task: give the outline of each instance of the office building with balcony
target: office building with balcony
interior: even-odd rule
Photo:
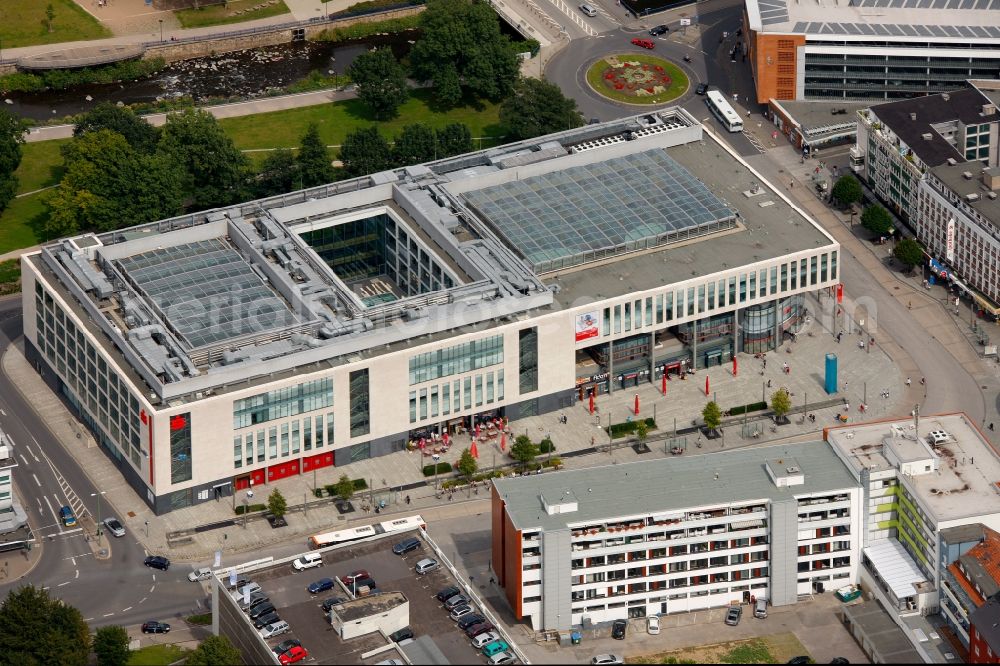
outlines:
[[[839,282],[839,244],[682,109],[669,109],[276,197],[97,235],[87,234],[46,244],[22,258],[26,356],[74,407],[138,493],[160,513],[282,478],[402,450],[413,443],[467,430],[488,419],[526,417],[688,369],[726,362],[734,353],[768,351],[801,325],[807,299]]]
[[[771,100],[891,100],[923,95],[959,87],[969,78],[996,79],[1000,61],[1000,5],[974,0],[914,0],[904,3],[897,0],[746,0],[744,7],[747,53],[756,87],[757,101],[764,104]]]
[[[775,606],[793,604],[802,595],[855,582],[863,523],[860,490],[854,477],[825,442],[812,442],[664,459],[495,480],[492,495],[492,566],[516,617],[538,630],[560,630],[623,618],[692,611],[765,598]]]

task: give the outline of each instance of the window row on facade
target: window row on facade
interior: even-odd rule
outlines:
[[[495,372],[488,372],[418,389],[409,392],[409,417],[410,423],[452,414],[457,414],[461,411],[492,404],[504,400],[504,370],[500,369]]]
[[[330,412],[324,415],[309,416],[243,434],[235,434],[233,440],[233,467],[238,468],[281,458],[285,458],[324,447],[324,442],[328,447],[334,444],[334,413]]]

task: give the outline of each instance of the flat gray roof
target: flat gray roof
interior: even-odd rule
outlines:
[[[982,182],[982,174],[984,167],[981,162],[965,162],[954,165],[944,165],[931,168],[932,175],[961,197],[965,203],[981,214],[984,218],[994,223],[1000,223],[1000,198],[992,199],[987,195],[992,191]],[[973,201],[966,199],[971,194],[975,194],[979,197]],[[966,173],[971,174],[971,178],[965,178]]]
[[[516,529],[560,529],[607,519],[748,501],[792,498],[799,495],[829,492],[857,487],[855,478],[827,443],[819,441],[750,448],[743,450],[671,458],[494,480],[495,486]],[[804,484],[778,488],[768,476],[765,466],[768,460],[784,460],[786,465],[793,458],[804,474]],[[576,497],[577,510],[548,516],[542,504],[542,495],[551,506],[553,497]]]
[[[858,604],[846,604],[841,607],[844,614],[856,628],[854,630],[872,644],[875,652],[884,663],[911,664],[924,663],[923,659],[913,646],[906,634],[892,618],[876,603],[862,603]]]
[[[824,135],[824,129],[829,128],[828,132],[833,132],[835,128],[844,125],[856,125],[857,120],[856,111],[870,107],[870,103],[832,99],[830,100],[804,101],[788,100],[771,100],[777,105],[784,109],[807,132],[813,132],[820,136]],[[840,109],[847,113],[839,113]],[[832,111],[839,111],[835,115]],[[815,138],[813,135],[807,138]]]

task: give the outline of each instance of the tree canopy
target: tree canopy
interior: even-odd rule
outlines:
[[[853,176],[848,174],[839,178],[835,184],[831,192],[831,198],[846,206],[862,200],[863,194],[861,185],[857,179]]]
[[[180,166],[185,176],[185,190],[190,193],[195,207],[201,209],[216,207],[237,202],[244,198],[246,181],[249,171],[249,161],[225,133],[211,114],[202,110],[187,109],[181,112],[169,114],[164,125],[160,142],[160,150]]]
[[[473,149],[472,137],[469,129],[464,123],[452,123],[438,130],[437,129],[438,158],[448,157],[471,152]]]
[[[523,466],[529,464],[536,458],[539,453],[539,447],[531,441],[529,437],[525,435],[520,435],[515,438],[515,441],[510,450],[511,456]]]
[[[20,119],[0,108],[0,212],[2,212],[14,197],[18,186],[18,180],[14,174],[21,162],[25,127]]]
[[[791,408],[791,400],[788,392],[784,389],[780,389],[771,395],[771,399],[770,406],[777,420],[781,421]]]
[[[361,53],[349,67],[347,72],[356,86],[358,99],[369,108],[376,119],[383,120],[391,119],[397,115],[399,106],[405,102],[408,92],[405,69],[397,61],[390,48],[385,47]]]
[[[126,666],[129,660],[129,637],[125,627],[112,625],[99,628],[94,635],[93,648],[97,658],[98,666]]]
[[[271,152],[267,155],[261,164],[260,170],[253,180],[253,188],[254,196],[261,198],[286,193],[296,189],[298,181],[298,167],[295,156],[290,149],[280,149]]]
[[[335,176],[329,151],[320,136],[318,126],[312,122],[308,127],[300,142],[300,149],[296,158],[300,188],[306,188],[327,184],[335,180]]]
[[[473,457],[469,448],[465,448],[462,453],[459,460],[456,465],[456,469],[464,476],[468,478],[475,474],[478,468],[478,461]]]
[[[513,140],[521,140],[578,127],[582,125],[584,121],[573,99],[567,98],[557,86],[544,80],[522,77],[517,82],[511,95],[501,103],[499,113],[500,121],[507,129],[507,138]]]
[[[0,655],[4,655],[4,660],[11,659],[20,666],[47,666],[53,664],[64,666],[85,666],[88,662],[90,642],[90,632],[79,611],[57,599],[51,598],[46,590],[29,585],[10,591],[0,607]]]
[[[421,39],[417,41],[410,53],[412,73],[418,81],[434,83],[438,99],[444,106],[455,106],[461,101],[463,84],[473,95],[497,101],[509,94],[519,74],[519,60],[508,38],[500,32],[499,18],[489,4],[480,0],[428,0],[426,9],[420,16]]]
[[[276,518],[281,518],[287,513],[287,502],[283,495],[278,488],[274,488],[269,495],[267,503],[269,512]]]
[[[393,150],[393,161],[399,166],[411,165],[434,160],[438,155],[437,134],[426,125],[418,123],[404,126],[401,132],[395,139]]]
[[[893,225],[892,217],[884,207],[877,205],[873,205],[865,209],[861,216],[861,222],[864,228],[877,235],[882,235],[887,234]]]
[[[156,150],[159,137],[159,130],[151,125],[144,119],[136,115],[132,109],[124,106],[120,107],[108,102],[104,102],[99,104],[90,111],[82,115],[73,132],[74,137],[78,137],[88,132],[98,131],[102,129],[110,130],[122,135],[131,147],[141,152],[151,154]]]
[[[904,238],[899,241],[893,250],[893,256],[909,269],[922,263],[924,254],[920,245],[914,240],[910,238]]]
[[[354,493],[354,485],[348,474],[342,474],[339,479],[337,484],[335,486],[335,490],[337,495],[341,500],[346,501],[350,500]]]
[[[713,431],[717,429],[720,425],[722,416],[720,406],[714,401],[709,401],[704,408],[702,414],[703,419],[708,430]]]
[[[349,177],[361,176],[386,170],[392,166],[392,154],[388,143],[375,126],[366,128],[359,129],[347,134],[341,147],[340,158],[343,163],[345,171]]]
[[[213,636],[206,637],[197,648],[189,654],[185,662],[186,666],[230,666],[243,663],[243,657],[226,636]]]

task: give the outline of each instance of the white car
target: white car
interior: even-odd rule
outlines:
[[[607,665],[624,664],[624,660],[622,656],[614,654],[600,654],[593,657],[590,663],[593,665]]]
[[[450,616],[452,620],[456,622],[465,616],[470,614],[474,612],[470,606],[464,605],[456,608],[451,612]]]
[[[285,620],[280,620],[274,623],[269,624],[260,630],[260,634],[262,638],[266,639],[287,633],[290,629],[289,625]]]
[[[501,637],[497,632],[489,631],[475,637],[472,642],[473,646],[477,649],[481,649],[488,644],[500,639]]]
[[[103,522],[107,530],[116,537],[125,537],[125,528],[117,518],[113,517],[108,517]]]
[[[505,664],[509,664],[515,662],[515,657],[512,652],[500,652],[490,657],[487,662],[491,666],[499,666]]]
[[[209,579],[212,574],[212,570],[207,567],[201,567],[189,573],[187,577],[189,581],[196,582]]]
[[[660,626],[659,617],[654,615],[647,618],[647,630],[650,635],[660,635]]]

